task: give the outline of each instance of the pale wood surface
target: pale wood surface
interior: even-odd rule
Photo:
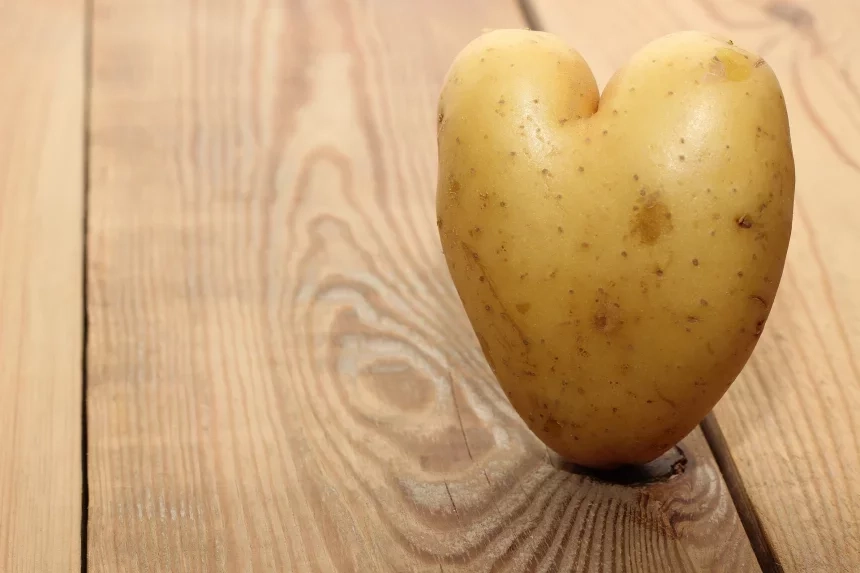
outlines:
[[[405,1],[276,1],[96,0],[94,16],[88,379],[90,474],[89,564],[92,571],[429,571],[757,571],[758,566],[719,471],[698,429],[682,444],[688,460],[685,472],[669,481],[637,487],[610,485],[560,469],[517,417],[494,382],[446,273],[435,228],[435,116],[437,91],[453,54],[486,27],[523,26],[514,2]]]
[[[33,0],[25,2],[0,2],[0,234],[0,571],[7,573],[79,572],[80,568],[81,487],[82,318],[84,21],[83,3],[76,0]]]
[[[797,167],[797,195],[794,227],[787,269],[770,319],[754,356],[715,412],[740,478],[779,563],[787,571],[810,573],[860,572],[860,264],[860,63],[857,25],[860,21],[860,4],[852,0],[782,1],[752,0],[664,0],[577,2],[570,0],[531,0],[533,12],[544,28],[562,36],[589,59],[601,84],[643,43],[676,29],[695,28],[726,34],[737,43],[760,53],[776,71],[784,89],[789,110]]]

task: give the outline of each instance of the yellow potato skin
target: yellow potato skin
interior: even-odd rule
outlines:
[[[728,41],[697,32],[676,33],[647,44],[611,79],[601,99],[590,69],[578,53],[549,33],[500,29],[478,37],[456,57],[439,98],[437,222],[448,268],[488,361],[513,406],[542,441],[572,462],[596,468],[645,463],[659,456],[692,430],[727,390],[751,354],[765,324],[781,278],[791,231],[795,177],[788,119],[779,82],[766,62]]]

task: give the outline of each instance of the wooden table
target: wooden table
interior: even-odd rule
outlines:
[[[6,0],[0,4],[0,470],[0,572],[139,572],[384,571],[726,571],[860,572],[860,56],[860,4],[852,0],[471,0]],[[796,217],[786,274],[767,329],[744,372],[708,419],[681,444],[687,466],[672,479],[631,487],[568,471],[527,431],[494,383],[445,269],[434,225],[436,96],[452,56],[483,29],[528,26],[557,32],[586,56],[601,84],[637,47],[664,33],[692,27],[720,32],[764,55],[781,79],[789,109],[797,163]]]

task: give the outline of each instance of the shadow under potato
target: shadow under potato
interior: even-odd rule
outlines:
[[[643,465],[634,465],[624,466],[611,470],[600,470],[589,468],[568,462],[554,454],[553,464],[557,469],[605,483],[616,485],[637,486],[666,481],[685,472],[688,460],[681,448],[676,445],[662,456],[653,461]]]

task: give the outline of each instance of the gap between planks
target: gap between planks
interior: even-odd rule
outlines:
[[[82,299],[81,303],[82,323],[81,367],[81,477],[80,572],[88,573],[89,478],[88,463],[88,413],[87,406],[89,327],[88,294],[88,274],[89,204],[91,176],[90,161],[93,69],[93,44],[92,40],[93,28],[94,0],[84,0],[83,19],[83,64],[82,135],[82,213],[81,229],[82,237]]]

